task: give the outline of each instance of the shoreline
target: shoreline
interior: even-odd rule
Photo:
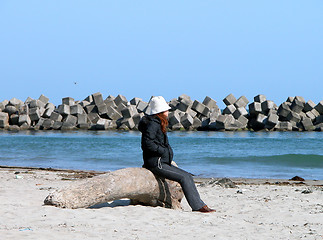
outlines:
[[[224,178],[232,180],[235,184],[240,185],[246,184],[253,185],[267,184],[268,185],[299,185],[314,186],[323,187],[323,180],[299,180],[272,178],[253,178],[231,177],[226,177]],[[104,171],[88,170],[70,169],[50,168],[36,167],[14,166],[10,166],[0,165],[0,172],[5,171],[16,171],[14,172],[23,171],[42,171],[47,172],[45,171],[51,172],[73,174],[75,175],[75,179],[81,178],[90,178],[99,175],[108,173],[113,171]],[[225,179],[221,177],[205,177],[193,176],[194,180],[196,184],[207,183],[208,181]]]
[[[154,239],[157,235],[161,239],[178,239],[182,237],[186,239],[298,239],[321,239],[323,235],[323,180],[317,181],[297,181],[270,179],[251,179],[231,178],[236,187],[228,188],[211,183],[215,179],[203,178],[195,178],[197,187],[202,199],[211,207],[218,211],[210,214],[192,212],[185,198],[181,202],[183,210],[175,210],[159,207],[150,207],[138,205],[130,205],[129,200],[122,199],[84,209],[64,209],[51,206],[45,206],[43,202],[46,196],[53,191],[64,187],[76,181],[83,181],[103,172],[71,170],[0,166],[0,235],[6,239],[129,239]]]

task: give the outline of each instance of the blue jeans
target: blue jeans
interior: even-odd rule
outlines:
[[[195,210],[199,210],[201,208],[205,205],[206,205],[201,199],[194,182],[193,178],[190,173],[187,172],[177,167],[163,163],[159,163],[157,167],[151,168],[149,170],[158,176],[171,180],[178,182],[181,186],[183,190],[185,196],[189,204],[193,211]]]

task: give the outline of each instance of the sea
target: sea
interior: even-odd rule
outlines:
[[[295,176],[299,176],[309,180],[323,180],[323,132],[253,132],[249,131],[235,132],[218,132],[181,131],[168,133],[169,141],[174,151],[174,160],[178,166],[198,177],[217,178],[221,177],[236,178],[250,178],[289,179]],[[53,131],[24,131],[18,132],[0,131],[0,166],[12,166],[69,169],[80,170],[111,171],[123,168],[134,167],[141,167],[143,163],[141,145],[141,133],[134,131],[125,132],[117,131],[71,131],[67,132]]]

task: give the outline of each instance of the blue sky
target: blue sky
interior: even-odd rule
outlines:
[[[299,95],[316,103],[323,99],[323,1],[299,1],[295,0],[277,1],[137,1],[56,1],[17,1],[1,0],[0,5],[0,27],[1,31],[0,44],[0,101],[14,97],[24,100],[28,97],[37,98],[43,93],[56,105],[61,104],[61,98],[69,96],[81,101],[94,92],[101,92],[103,96],[123,94],[129,100],[136,96],[148,101],[151,95],[163,95],[168,101],[184,93],[201,102],[207,95],[216,100],[220,107],[224,106],[222,99],[232,92],[237,97],[244,95],[252,102],[255,95],[262,94],[279,104],[291,96]]]

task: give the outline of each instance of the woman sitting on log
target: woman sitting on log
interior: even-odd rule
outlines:
[[[139,124],[138,129],[142,132],[141,145],[143,152],[144,167],[146,168],[156,175],[168,179],[178,182],[181,186],[188,202],[193,211],[208,212],[215,212],[215,210],[210,208],[202,201],[198,192],[191,174],[171,164],[173,157],[173,150],[169,144],[167,135],[168,117],[168,111],[170,107],[162,96],[158,96],[156,97],[152,97],[149,103],[149,109],[146,116],[142,118]]]

